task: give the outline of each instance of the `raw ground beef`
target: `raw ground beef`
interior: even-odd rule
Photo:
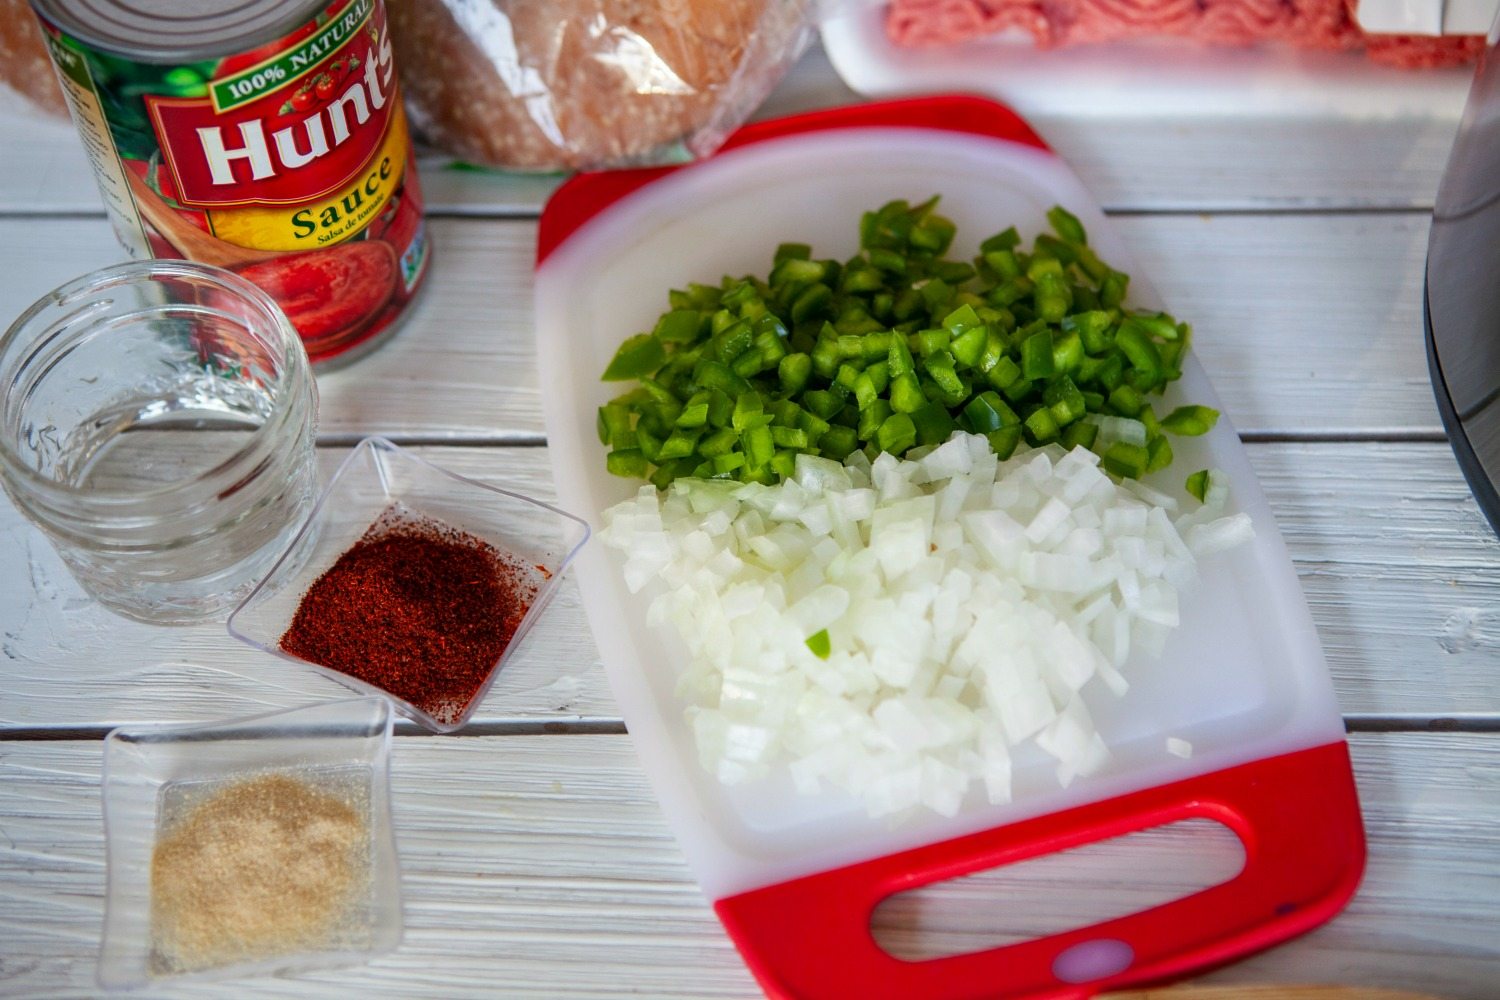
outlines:
[[[947,44],[1015,28],[1030,34],[1042,48],[1152,36],[1184,37],[1215,45],[1247,45],[1268,40],[1311,49],[1338,50],[1362,49],[1374,61],[1406,68],[1435,68],[1472,62],[1485,47],[1482,36],[1367,35],[1354,19],[1355,0],[891,0],[885,28],[895,44],[915,47]]]

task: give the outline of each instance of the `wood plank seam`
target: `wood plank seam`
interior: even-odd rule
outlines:
[[[404,447],[527,448],[544,448],[547,444],[545,434],[521,431],[501,431],[491,435],[471,435],[457,434],[450,436],[421,433],[404,434],[398,433],[383,433],[378,435]],[[347,432],[330,432],[325,434],[319,434],[316,440],[316,446],[322,448],[344,448],[353,447],[370,435]]]
[[[1114,218],[1165,217],[1180,216],[1284,217],[1297,216],[1332,216],[1353,217],[1376,216],[1424,216],[1432,214],[1431,204],[1414,203],[1385,205],[1327,205],[1313,204],[1295,205],[1200,207],[1183,206],[1119,207],[1104,207],[1104,215]]]
[[[1449,442],[1446,434],[1439,430],[1415,428],[1371,431],[1308,431],[1244,432],[1239,435],[1243,444],[1339,444],[1394,443],[1443,444]]]
[[[1415,428],[1366,431],[1246,431],[1239,435],[1243,444],[1339,444],[1394,443],[1445,444],[1449,440],[1442,431]],[[403,446],[498,448],[546,448],[548,443],[545,434],[521,431],[501,431],[490,435],[436,435],[429,433],[383,433],[379,435]],[[349,432],[331,432],[317,435],[317,446],[323,448],[352,447],[368,436]]]
[[[471,724],[457,732],[446,734],[431,733],[408,721],[397,721],[395,735],[401,737],[430,738],[439,736],[468,737],[562,735],[629,735],[623,718],[581,718],[550,720],[524,719],[491,719]],[[1350,733],[1370,733],[1477,734],[1500,733],[1500,714],[1442,715],[1344,713],[1345,730]],[[0,742],[98,741],[103,739],[115,726],[109,725],[86,726],[0,726]]]
[[[1413,204],[1388,205],[1345,205],[1331,204],[1244,206],[1230,204],[1206,207],[1193,206],[1103,207],[1104,215],[1113,218],[1149,218],[1153,217],[1214,216],[1259,218],[1310,217],[1426,216],[1431,214],[1431,204]],[[540,208],[489,207],[482,205],[434,208],[424,212],[425,218],[435,220],[483,221],[535,221],[540,215]],[[59,220],[85,220],[106,218],[105,211],[44,209],[32,210],[10,208],[0,210],[0,220],[34,221],[41,218]]]

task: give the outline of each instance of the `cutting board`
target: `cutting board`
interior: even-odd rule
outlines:
[[[1173,441],[1179,458],[1157,484],[1183,498],[1181,478],[1194,468],[1219,467],[1233,478],[1232,506],[1254,520],[1254,543],[1204,560],[1198,585],[1182,595],[1182,625],[1160,658],[1137,657],[1125,667],[1132,689],[1122,698],[1086,687],[1086,702],[1113,755],[1102,772],[1060,788],[1045,754],[1016,748],[1014,801],[992,806],[978,790],[955,818],[928,816],[897,824],[868,818],[857,800],[841,794],[799,795],[786,775],[727,789],[702,770],[674,686],[688,654],[674,634],[645,626],[651,591],[627,593],[616,556],[596,543],[578,557],[577,583],[607,674],[641,760],[696,877],[760,983],[772,997],[932,998],[1069,995],[1175,975],[1274,943],[1329,919],[1353,893],[1363,867],[1364,840],[1340,717],[1316,634],[1283,542],[1234,430],[1223,418],[1208,436]],[[957,258],[972,255],[980,239],[1014,223],[1028,239],[1043,228],[1046,208],[1060,202],[1081,219],[1101,257],[1131,274],[1134,303],[1160,306],[1148,279],[1079,181],[1021,119],[1002,106],[974,97],[943,97],[836,109],[745,126],[716,156],[692,166],[579,175],[560,187],[541,218],[535,291],[542,396],[559,503],[598,525],[602,510],[635,494],[640,484],[608,475],[595,430],[595,408],[624,389],[598,378],[622,338],[652,326],[673,286],[765,271],[777,242],[807,241],[818,255],[844,259],[856,250],[859,213],[891,199],[942,196],[940,210],[958,223]],[[1152,910],[1009,947],[922,962],[898,961],[875,946],[868,925],[874,905],[894,892],[1194,816],[1220,820],[1243,840],[1247,860],[1242,873],[1226,883]],[[1165,401],[1218,404],[1207,377],[1193,361]],[[1167,736],[1190,740],[1196,752],[1186,761],[1165,751]]]
[[[958,91],[981,94],[1000,100],[1025,115],[1104,121],[1124,117],[1208,117],[1226,119],[1333,117],[1355,119],[1434,115],[1456,121],[1474,75],[1472,67],[1411,71],[1373,63],[1361,53],[1299,50],[1284,46],[1210,47],[1184,39],[1146,38],[1041,50],[1028,35],[1003,33],[940,47],[905,48],[894,45],[884,32],[884,3],[843,3],[821,22],[821,42],[836,72],[851,89],[873,98]],[[1427,0],[1398,1],[1405,10],[1419,7]]]

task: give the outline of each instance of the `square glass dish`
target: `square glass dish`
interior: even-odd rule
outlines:
[[[281,559],[228,619],[229,634],[249,645],[312,669],[358,692],[389,697],[402,714],[434,732],[450,732],[461,727],[475,711],[498,674],[515,653],[558,590],[562,575],[590,534],[585,521],[543,502],[449,472],[380,437],[363,440],[340,466],[318,500],[309,519]],[[498,551],[508,572],[518,573],[530,594],[529,603],[491,667],[464,703],[446,706],[440,714],[376,684],[283,649],[283,641],[309,589],[377,524],[390,522],[392,510],[400,512],[396,523],[410,519],[464,532]]]
[[[393,715],[387,699],[364,697],[219,723],[124,726],[105,738],[102,792],[107,852],[107,892],[98,981],[107,989],[129,989],[183,976],[214,978],[299,971],[364,962],[398,947],[403,929],[398,865],[389,801],[389,760]],[[278,887],[267,869],[296,873],[296,893],[266,897]],[[287,835],[277,838],[259,836],[277,809],[289,808],[298,815],[275,828]],[[282,854],[282,843],[292,843],[301,854]],[[303,879],[310,858],[314,878]]]

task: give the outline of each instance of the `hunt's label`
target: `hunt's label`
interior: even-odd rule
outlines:
[[[338,0],[309,10],[307,22],[272,43],[205,61],[163,64],[89,46],[42,19],[48,43],[117,230],[132,255],[196,259],[231,267],[271,292],[300,332],[314,361],[323,361],[369,339],[396,318],[424,276],[429,255],[421,199],[382,0]],[[374,241],[387,245],[354,253],[340,250],[346,244]],[[332,284],[309,291],[311,280]]]

